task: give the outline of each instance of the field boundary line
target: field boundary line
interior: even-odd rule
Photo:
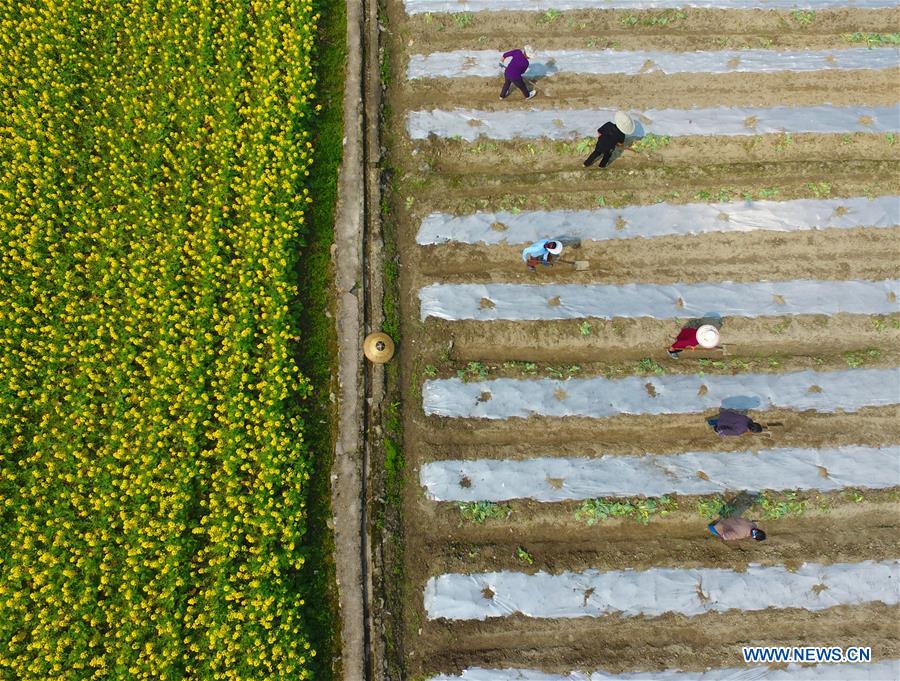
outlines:
[[[750,492],[792,490],[834,491],[850,487],[882,489],[900,485],[900,444],[881,448],[852,445],[817,449],[796,447],[732,452],[708,451],[661,455],[578,457],[558,457],[542,456],[521,460],[502,459],[450,460],[433,461],[422,465],[419,477],[427,498],[433,501],[507,501],[515,499],[530,499],[546,503],[604,497],[659,497],[670,494],[701,495],[746,490]]]
[[[427,215],[420,224],[416,239],[419,245],[443,244],[448,242],[472,244],[527,244],[543,237],[564,237],[593,241],[621,240],[677,235],[690,235],[729,232],[772,231],[781,232],[869,227],[888,228],[900,225],[900,196],[856,197],[837,199],[800,199],[785,201],[758,200],[706,203],[631,205],[620,208],[600,208],[579,210],[503,211],[455,215],[437,212]]]
[[[449,284],[434,283],[419,290],[421,321],[431,317],[452,321],[527,321],[542,320],[639,318],[668,319],[691,317],[719,317],[725,314],[735,317],[750,317],[821,314],[895,314],[900,308],[900,279],[869,281],[800,280],[739,283],[717,282],[694,284],[516,284],[497,283]]]
[[[777,408],[828,413],[837,411],[852,412],[865,408],[900,404],[900,368],[885,369],[856,369],[822,372],[808,370],[770,374],[633,376],[619,379],[595,378],[545,379],[500,379],[466,382],[458,378],[427,380],[423,387],[423,408],[425,414],[453,418],[508,419],[534,416],[604,418],[622,414],[645,415],[700,413],[721,407],[742,410],[764,410]]]
[[[756,667],[728,667],[695,672],[672,670],[645,672],[628,672],[621,674],[599,671],[591,673],[579,671],[566,674],[557,674],[522,668],[495,669],[476,667],[465,668],[460,675],[439,674],[431,677],[425,681],[739,681],[883,681],[887,679],[900,678],[900,660],[892,659],[868,663],[824,664],[812,667],[791,662],[784,668],[764,666]]]
[[[896,6],[892,0],[751,0],[403,0],[407,14],[432,13],[452,13],[490,11],[523,11],[608,10],[619,9],[628,10],[697,8],[720,9],[795,9],[818,10],[847,8],[870,9],[888,9]]]
[[[707,73],[714,74],[804,72],[863,69],[868,70],[895,68],[900,64],[896,47],[851,47],[843,49],[817,50],[779,50],[767,49],[682,51],[642,50],[628,51],[611,49],[599,50],[549,50],[540,52],[539,58],[532,59],[526,77],[536,80],[562,73],[589,75],[622,74],[626,75]],[[498,66],[498,53],[494,50],[455,50],[411,55],[407,69],[407,80],[472,77],[497,78],[501,72]]]
[[[791,107],[782,105],[770,107],[718,107],[691,109],[652,109],[629,111],[636,122],[635,132],[628,139],[631,143],[649,133],[674,137],[693,136],[749,136],[766,134],[799,133],[837,134],[846,133],[900,132],[900,106],[873,106],[857,105],[844,107],[828,105]],[[408,136],[414,140],[424,140],[433,135],[445,138],[458,138],[471,142],[481,137],[500,140],[545,138],[557,140],[567,140],[596,136],[596,130],[604,121],[612,120],[616,111],[612,109],[539,109],[531,107],[512,110],[483,110],[462,108],[409,111],[406,118]]]
[[[735,609],[746,611],[793,608],[815,611],[843,605],[855,605],[879,601],[889,605],[900,603],[900,592],[896,587],[900,574],[900,560],[868,560],[857,563],[839,563],[827,565],[807,563],[792,571],[783,566],[765,567],[751,563],[745,572],[715,568],[653,568],[641,571],[629,570],[602,571],[593,569],[575,573],[549,574],[543,571],[533,574],[507,571],[471,574],[449,573],[430,578],[425,586],[424,603],[428,619],[482,620],[520,613],[536,618],[555,618],[660,616],[669,612],[692,616]]]

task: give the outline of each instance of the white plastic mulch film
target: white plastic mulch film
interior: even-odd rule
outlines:
[[[457,418],[508,419],[534,416],[603,418],[623,414],[687,414],[704,412],[721,407],[740,410],[762,410],[778,408],[824,412],[853,412],[866,407],[888,406],[900,403],[900,368],[885,369],[859,369],[827,372],[803,371],[770,374],[633,376],[619,379],[595,378],[545,379],[501,379],[467,382],[457,378],[426,380],[423,390],[423,410],[428,415]]]
[[[868,281],[840,281],[796,280],[792,281],[741,283],[724,282],[695,284],[634,284],[614,285],[592,284],[433,284],[419,289],[420,319],[432,317],[448,320],[556,320],[590,318],[612,319],[648,317],[658,319],[682,318],[688,316],[721,316],[750,317],[813,314],[892,314],[899,310],[900,280]]]
[[[538,58],[531,59],[526,77],[534,80],[560,73],[641,75],[652,73],[676,74],[683,73],[756,73],[790,71],[801,72],[827,70],[882,69],[900,66],[899,52],[896,48],[872,49],[861,47],[835,50],[785,50],[763,49],[681,52],[663,51],[575,50],[541,50]],[[411,80],[428,78],[476,76],[481,77],[499,77],[503,72],[499,67],[500,52],[494,50],[457,50],[453,51],[411,55],[406,76]]]
[[[669,494],[699,495],[741,490],[805,490],[832,491],[850,487],[881,489],[900,485],[900,445],[881,448],[857,446],[818,449],[786,448],[733,452],[691,452],[669,455],[578,457],[540,457],[521,460],[445,460],[425,463],[420,469],[420,482],[431,500],[464,502],[521,499],[554,502],[609,496],[636,496],[657,497]]]
[[[710,568],[656,568],[643,570],[565,572],[557,575],[540,572],[533,574],[507,571],[471,574],[443,574],[429,579],[425,586],[424,605],[429,619],[482,620],[519,613],[532,618],[575,618],[614,615],[632,617],[641,615],[652,617],[673,613],[691,616],[731,610],[754,611],[772,608],[799,608],[814,611],[840,606],[877,602],[893,605],[900,603],[900,560],[823,565],[808,563],[793,571],[781,566],[767,567],[750,564],[746,571]]]
[[[744,107],[720,107],[697,109],[655,109],[630,112],[637,123],[632,140],[650,133],[674,137],[694,135],[705,136],[740,136],[782,133],[819,133],[900,132],[900,106],[866,106],[860,105],[845,107],[819,105],[803,107],[780,106],[764,108]],[[596,136],[597,129],[604,123],[613,119],[615,109],[539,109],[530,107],[490,111],[458,108],[451,110],[440,109],[412,111],[407,114],[407,132],[411,139],[426,139],[433,136],[473,141],[481,137],[502,140],[522,138],[576,139]]]
[[[628,10],[653,9],[707,8],[716,9],[799,9],[862,8],[873,9],[895,7],[894,0],[403,0],[407,14],[430,13],[452,13],[486,11],[530,11],[600,9],[624,9]]]
[[[598,241],[729,232],[774,231],[785,232],[821,229],[888,228],[900,225],[900,196],[881,196],[876,198],[858,197],[839,199],[804,199],[784,201],[761,200],[708,203],[633,205],[620,208],[602,208],[583,210],[568,210],[479,212],[466,215],[431,213],[423,219],[417,234],[417,243],[421,245],[441,244],[449,242],[472,244],[529,244],[541,238],[565,237],[587,241]]]
[[[813,666],[790,664],[785,668],[758,666],[712,669],[701,672],[686,672],[675,670],[644,672],[630,672],[618,674],[601,671],[588,672],[576,671],[565,674],[549,673],[531,669],[503,669],[467,668],[459,675],[448,675],[442,674],[432,677],[428,681],[885,681],[900,679],[900,660],[881,660],[867,664],[825,664]]]

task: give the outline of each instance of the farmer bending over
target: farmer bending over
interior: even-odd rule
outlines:
[[[554,260],[560,255],[563,249],[563,244],[558,240],[551,239],[549,240],[544,239],[536,242],[526,248],[522,252],[522,259],[527,265],[529,270],[535,271],[535,266],[539,263],[546,266],[552,265]]]
[[[500,62],[500,67],[505,69],[505,82],[500,94],[500,100],[504,99],[508,96],[511,85],[514,84],[520,89],[526,99],[533,98],[536,94],[536,88],[529,91],[523,77],[529,66],[529,59],[534,56],[533,48],[527,45],[521,50],[512,50],[504,53]],[[508,65],[504,64],[506,58],[511,58]]]
[[[599,156],[603,156],[598,167],[605,168],[608,164],[615,149],[623,146],[627,135],[633,134],[635,127],[635,123],[627,113],[620,111],[614,115],[614,122],[605,122],[598,130],[598,139],[594,150],[582,164],[586,167],[591,166]]]
[[[766,533],[762,530],[758,528],[756,523],[742,518],[725,518],[709,524],[708,529],[715,536],[725,541],[731,541],[745,539],[751,537],[758,541],[764,541],[766,538]]]
[[[736,436],[741,435],[747,432],[758,433],[763,431],[762,425],[754,421],[747,416],[737,411],[721,408],[717,418],[713,418],[707,419],[707,423],[721,436]]]

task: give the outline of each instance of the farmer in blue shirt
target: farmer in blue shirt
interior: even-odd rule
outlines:
[[[563,249],[563,245],[559,240],[553,239],[544,239],[536,242],[524,249],[522,253],[522,259],[527,265],[529,270],[535,271],[535,266],[539,263],[546,266],[552,265],[554,259],[560,255]]]
[[[529,58],[534,56],[533,49],[527,45],[520,50],[512,50],[504,53],[500,62],[501,68],[505,68],[505,82],[500,94],[500,99],[504,99],[508,96],[511,85],[514,84],[521,90],[526,99],[533,98],[536,94],[536,89],[533,89],[529,92],[523,77],[529,66]],[[507,58],[512,58],[507,66],[504,62]]]

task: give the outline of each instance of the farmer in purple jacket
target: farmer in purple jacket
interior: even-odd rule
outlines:
[[[529,66],[529,58],[534,56],[533,49],[527,45],[520,50],[512,50],[504,53],[500,62],[500,66],[505,69],[505,82],[500,94],[500,99],[504,99],[508,96],[511,85],[514,84],[521,90],[526,99],[530,99],[536,95],[536,89],[533,89],[529,92],[523,77]],[[507,58],[512,58],[507,66],[504,62]]]

